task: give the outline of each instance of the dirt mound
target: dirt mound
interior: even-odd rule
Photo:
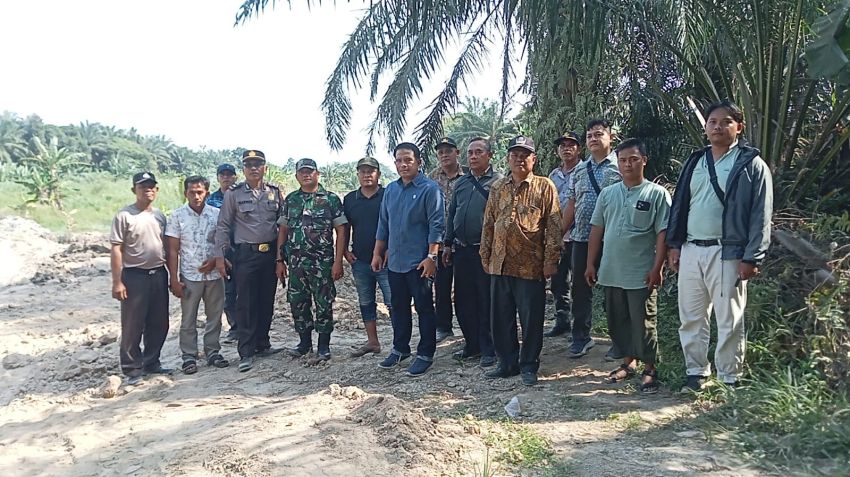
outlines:
[[[7,286],[25,282],[33,277],[38,272],[39,266],[48,261],[53,255],[62,251],[66,247],[58,243],[50,231],[31,220],[14,216],[0,217],[0,261],[3,265],[0,269],[0,286]]]

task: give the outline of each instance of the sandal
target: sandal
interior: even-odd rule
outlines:
[[[208,360],[208,365],[213,366],[217,368],[224,368],[228,367],[230,363],[225,359],[224,359],[222,355],[216,353],[211,356]]]
[[[181,369],[186,374],[195,374],[198,370],[196,362],[192,360],[188,360],[183,362]]]
[[[649,377],[651,378],[651,380],[640,385],[640,392],[643,394],[654,394],[658,392],[660,386],[658,381],[657,372],[656,370],[650,371],[645,370],[642,372],[642,376]]]
[[[625,364],[621,364],[618,368],[609,373],[607,380],[608,383],[611,384],[617,383],[631,378],[635,376],[635,369]]]

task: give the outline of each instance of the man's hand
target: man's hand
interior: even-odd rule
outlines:
[[[112,289],[112,297],[119,301],[124,301],[127,297],[127,291],[122,281],[117,281],[119,282],[114,283]]]
[[[442,254],[442,263],[444,267],[449,267],[452,263],[452,256],[453,252],[451,248],[447,246],[443,251]]]
[[[740,262],[738,266],[738,277],[743,281],[748,280],[758,274],[759,270],[757,266],[753,264],[742,262]]]
[[[185,284],[181,282],[178,278],[173,278],[170,282],[169,288],[174,296],[178,298],[183,298],[183,293],[185,286]]]
[[[288,275],[287,265],[283,262],[276,262],[276,269],[275,273],[278,278],[281,282],[285,284],[286,279]]]
[[[381,256],[375,255],[372,260],[371,265],[372,271],[377,273],[378,272],[379,272],[384,268],[385,264],[385,260]]]
[[[597,281],[597,271],[595,265],[591,264],[587,266],[584,276],[586,281],[590,287],[594,287]]]
[[[663,275],[661,266],[657,269],[653,268],[648,274],[645,278],[645,283],[651,291],[660,288],[662,284],[663,280]]]
[[[342,278],[344,274],[343,267],[341,261],[336,261],[333,263],[332,270],[332,278],[335,282],[336,281]]]
[[[437,266],[436,261],[428,257],[427,257],[417,266],[417,270],[422,270],[421,277],[426,278],[431,278],[435,275]]]
[[[204,261],[198,269],[199,273],[205,274],[209,273],[216,268],[216,258],[211,258]]]
[[[344,251],[344,257],[347,262],[352,265],[357,259],[355,255],[350,251],[346,251],[345,253]]]
[[[543,272],[544,278],[548,279],[555,275],[557,272],[557,265],[553,265],[549,264],[551,265],[544,265]]]
[[[680,253],[680,249],[676,249],[670,248],[668,251],[668,265],[672,271],[678,273],[679,269]]]
[[[216,257],[215,260],[215,267],[221,276],[225,278],[229,276],[228,275],[225,261],[224,257]]]

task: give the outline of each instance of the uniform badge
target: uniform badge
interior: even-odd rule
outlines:
[[[257,156],[256,151],[251,150],[246,153],[247,157],[255,157]]]

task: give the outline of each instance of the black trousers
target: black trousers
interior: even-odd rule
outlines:
[[[480,246],[458,247],[453,256],[455,270],[459,273],[454,277],[455,295],[455,305],[458,321],[465,340],[465,349],[469,355],[480,353],[486,356],[494,356],[494,351],[490,327],[490,276],[483,270],[479,253]]]
[[[442,261],[442,251],[438,255],[438,266],[434,281],[436,322],[437,330],[447,332],[452,331],[453,308],[452,299],[453,265],[443,266]]]
[[[277,280],[275,272],[276,246],[273,242],[267,252],[256,251],[245,245],[237,245],[234,267],[234,279],[236,286],[236,314],[238,341],[238,352],[240,357],[251,357],[259,350],[271,348],[269,333],[273,314]]]
[[[223,310],[231,331],[237,330],[236,315],[236,285],[234,276],[225,277],[225,302]],[[235,261],[234,256],[234,252],[231,248],[225,255],[225,258],[231,262],[231,264]]]
[[[531,280],[508,276],[491,275],[491,326],[494,348],[500,362],[500,367],[507,368],[518,367],[523,372],[537,372],[539,368],[539,359],[543,341],[543,327],[545,304],[545,282],[541,280]],[[522,346],[518,343],[517,314],[522,330]]]
[[[573,242],[572,253],[572,271],[575,278],[572,282],[572,314],[574,319],[572,333],[574,343],[583,343],[590,338],[590,334],[592,323],[592,308],[593,290],[587,283],[584,277],[587,266],[588,242]],[[601,252],[600,256],[596,263],[597,269],[601,259]]]
[[[123,268],[121,280],[127,291],[127,298],[121,302],[120,308],[121,322],[121,336],[119,348],[121,371],[129,377],[139,376],[146,370],[154,370],[161,366],[160,355],[169,327],[169,309],[168,275],[165,266],[153,269]],[[144,342],[144,349],[139,345]]]
[[[563,246],[560,257],[556,274],[551,279],[551,289],[555,302],[555,312],[556,326],[566,330],[571,330],[571,321],[570,317],[572,308],[571,293],[571,287],[573,278],[572,271],[572,242],[563,242]]]

